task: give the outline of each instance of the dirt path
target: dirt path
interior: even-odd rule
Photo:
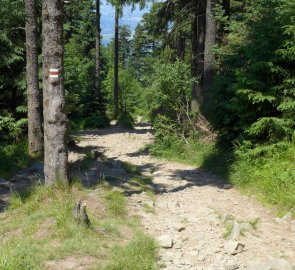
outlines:
[[[82,134],[82,140],[79,144],[80,147],[99,148],[113,163],[125,161],[138,165],[147,176],[153,176],[153,184],[156,194],[153,199],[144,192],[131,194],[129,198],[129,205],[131,213],[140,216],[142,225],[149,234],[157,238],[161,245],[159,265],[167,270],[182,269],[206,269],[235,270],[233,269],[264,270],[276,269],[281,270],[295,269],[291,267],[291,263],[295,264],[295,224],[288,215],[282,219],[277,218],[253,199],[242,195],[234,189],[225,189],[221,181],[193,167],[166,161],[161,161],[147,154],[140,151],[146,144],[152,142],[153,138],[150,132],[150,127],[137,127],[135,131],[128,132],[118,128],[111,128],[94,133]],[[76,159],[76,154],[72,153],[69,158]]]
[[[129,131],[116,127],[81,134],[81,141],[68,155],[76,174],[78,169],[82,182],[88,186],[95,186],[97,182],[106,178],[113,179],[112,185],[125,189],[131,214],[139,216],[141,224],[147,233],[158,239],[161,246],[158,265],[167,270],[185,269],[204,270],[233,270],[237,269],[256,270],[294,270],[295,260],[295,223],[288,215],[281,219],[272,215],[271,211],[258,204],[255,199],[244,196],[234,189],[227,189],[219,179],[190,166],[156,159],[142,150],[145,145],[152,142],[153,138],[149,126],[139,126],[133,131]],[[150,188],[154,190],[155,195],[136,189],[132,189],[126,179],[130,178],[130,174],[122,169],[122,161],[135,164],[140,168],[144,175],[153,177],[153,182]],[[29,186],[33,179],[42,176],[43,164],[34,164],[33,166],[17,173],[9,182],[17,187]],[[86,169],[82,165],[81,161],[87,151],[97,154],[96,159],[100,160]],[[10,195],[9,189],[2,188],[0,195],[0,202],[6,202]],[[2,186],[7,184],[2,182]]]

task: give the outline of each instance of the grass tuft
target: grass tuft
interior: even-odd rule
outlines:
[[[105,198],[106,204],[111,213],[116,216],[124,216],[126,213],[126,200],[122,192],[120,191],[111,191],[107,192],[104,198]]]
[[[126,246],[117,246],[114,250],[114,252],[111,258],[111,262],[104,267],[104,270],[153,270],[157,269],[156,265],[155,260],[157,253],[158,248],[154,240],[148,236],[139,233],[133,241]]]
[[[141,175],[141,171],[139,167],[139,166],[133,164],[128,162],[123,162],[122,165],[123,169],[128,173],[137,175]]]

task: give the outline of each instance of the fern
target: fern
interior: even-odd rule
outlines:
[[[23,132],[27,124],[27,119],[25,118],[21,119],[16,121],[14,118],[9,115],[7,116],[0,116],[0,141],[15,140],[19,139],[20,136]]]

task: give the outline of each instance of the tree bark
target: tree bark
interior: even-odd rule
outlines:
[[[44,170],[45,174],[45,184],[51,185],[58,181],[66,183],[68,182],[67,175],[67,164],[68,158],[66,138],[67,126],[67,118],[65,112],[64,71],[64,65],[63,58],[64,54],[63,41],[63,0],[43,0],[43,8],[42,12],[43,18],[43,94],[44,120],[44,152],[45,166]]]
[[[100,90],[100,36],[101,32],[100,21],[100,0],[96,0],[96,86],[97,90]]]
[[[191,70],[192,78],[196,79],[195,80],[192,85],[192,99],[191,108],[192,112],[201,112],[201,107],[203,103],[203,93],[204,95],[203,86],[204,59],[205,44],[206,22],[206,0],[196,0],[192,2],[194,3],[193,8],[194,17],[192,23],[192,51]]]
[[[211,85],[212,85],[214,73],[214,57],[213,48],[216,42],[216,22],[214,16],[214,14],[215,0],[207,0],[206,17],[206,29],[205,46],[204,67],[204,71],[203,88],[204,90],[203,101],[205,108],[207,103],[208,97],[208,92]]]
[[[185,57],[186,42],[186,38],[183,33],[180,33],[180,36],[178,38],[177,42],[178,42],[177,46],[177,50],[178,58],[179,60],[183,61]]]
[[[119,55],[119,12],[118,8],[116,8],[115,17],[115,35],[114,54],[114,114],[115,118],[117,118],[119,113],[119,90],[118,75]]]
[[[28,116],[28,138],[29,154],[36,156],[41,156],[43,153],[43,140],[42,123],[40,94],[39,90],[38,69],[38,36],[37,13],[37,0],[25,0],[26,19],[26,23],[25,27],[26,35],[26,65],[27,87]]]

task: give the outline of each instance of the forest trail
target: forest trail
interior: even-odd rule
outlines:
[[[287,214],[284,218],[277,218],[266,208],[262,206],[253,198],[242,195],[233,188],[227,189],[219,179],[194,167],[155,158],[143,150],[145,145],[152,142],[153,137],[149,126],[137,126],[134,131],[127,131],[118,127],[83,133],[80,138],[79,147],[90,149],[96,149],[105,155],[112,164],[112,170],[94,167],[93,170],[100,170],[100,176],[115,177],[125,177],[121,169],[121,162],[127,162],[137,165],[145,176],[154,177],[150,188],[154,190],[155,195],[151,195],[147,192],[132,190],[130,185],[125,181],[120,184],[120,188],[124,188],[128,197],[128,203],[131,214],[139,216],[143,227],[147,233],[159,240],[161,247],[160,252],[159,265],[167,270],[182,269],[208,270],[212,269],[225,270],[243,269],[262,270],[273,269],[284,270],[293,269],[291,263],[295,264],[295,224]],[[97,177],[97,173],[88,173],[84,178],[90,183],[92,178]],[[80,159],[76,152],[70,152],[70,160]]]
[[[100,130],[84,132],[78,135],[79,143],[69,151],[70,170],[82,180],[83,185],[95,188],[98,183],[105,180],[115,189],[123,190],[127,198],[130,215],[139,217],[140,223],[145,231],[159,241],[160,250],[158,263],[161,269],[174,270],[180,269],[209,270],[233,270],[237,269],[254,270],[295,270],[295,222],[288,214],[283,218],[278,218],[273,215],[270,210],[264,207],[253,198],[243,195],[233,188],[227,188],[221,180],[216,177],[196,168],[178,163],[157,159],[144,150],[146,145],[152,143],[153,139],[150,125],[138,125],[135,129],[130,131],[116,126]],[[8,183],[17,188],[29,187],[35,178],[42,179],[43,173],[43,163],[37,163],[19,172]],[[138,182],[134,182],[137,171],[130,172],[124,168],[124,164],[134,164],[141,172],[141,177],[146,177],[147,181],[142,188]],[[0,203],[9,200],[10,194],[9,189],[0,189]],[[97,199],[94,191],[92,201]],[[95,154],[86,160],[89,153]]]

